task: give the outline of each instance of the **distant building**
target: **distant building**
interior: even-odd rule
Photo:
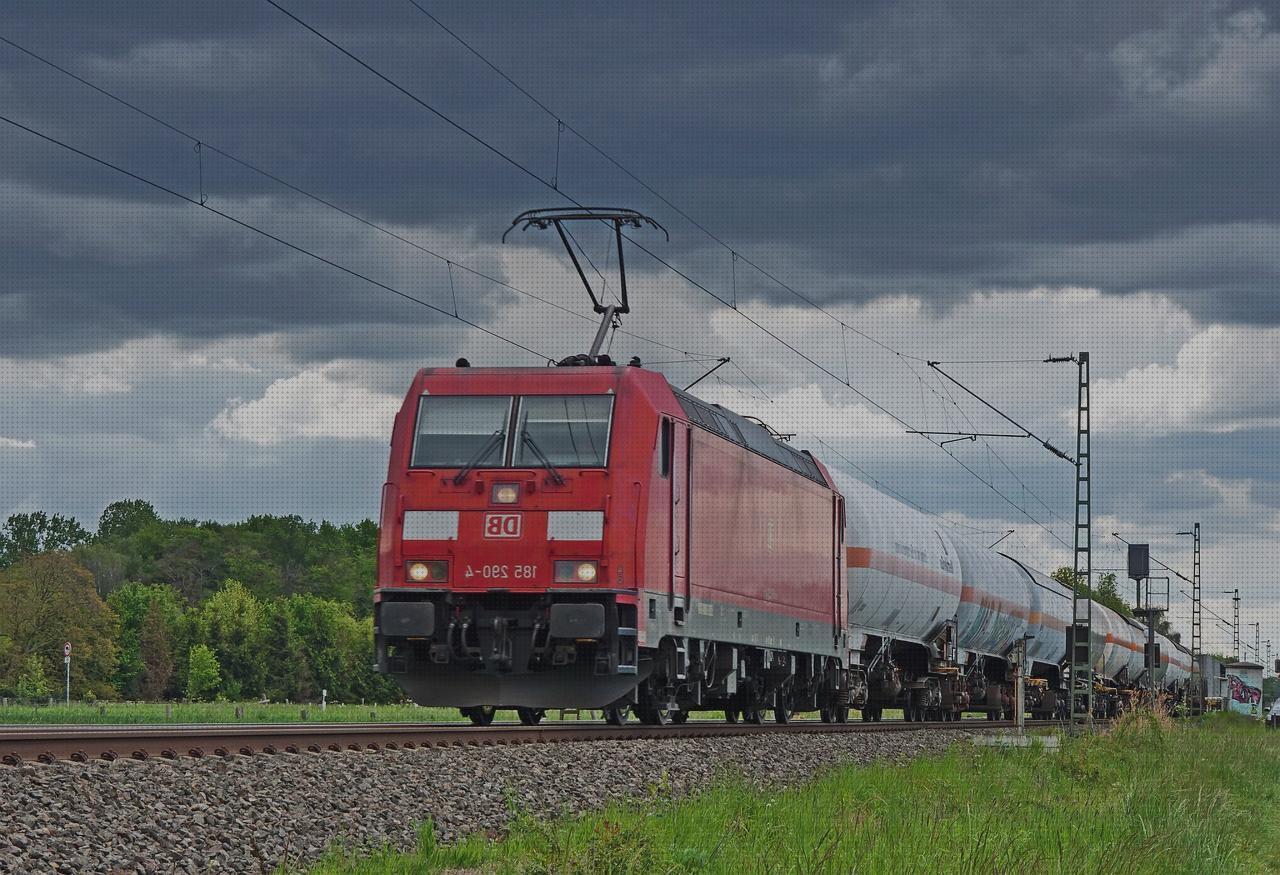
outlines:
[[[1222,693],[1226,704],[1225,710],[1259,719],[1263,717],[1262,704],[1263,669],[1261,664],[1250,662],[1234,662],[1226,665],[1226,687]]]

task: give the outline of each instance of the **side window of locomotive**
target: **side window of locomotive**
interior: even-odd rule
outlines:
[[[671,420],[665,418],[661,421],[660,432],[660,474],[664,479],[670,476],[671,468],[673,433],[673,424]]]
[[[547,462],[556,467],[604,467],[607,463],[613,396],[525,396],[521,398],[514,439],[513,465],[517,467],[544,467]]]
[[[420,398],[411,466],[448,468],[468,466],[481,467],[502,467],[505,456],[512,401],[512,396],[428,396]]]

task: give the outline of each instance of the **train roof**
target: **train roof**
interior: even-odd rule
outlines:
[[[796,450],[759,422],[736,413],[720,405],[708,403],[672,385],[672,391],[690,421],[720,436],[768,458],[815,482],[826,486],[827,482],[817,462],[808,452]]]

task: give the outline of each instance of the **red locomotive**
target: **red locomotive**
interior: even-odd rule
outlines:
[[[379,664],[419,703],[462,707],[477,723],[487,723],[496,707],[516,707],[525,722],[536,722],[548,707],[607,708],[615,721],[631,706],[644,723],[684,720],[692,709],[719,708],[757,722],[766,708],[785,721],[792,711],[821,709],[830,719],[843,719],[846,636],[841,499],[820,463],[778,440],[761,425],[674,389],[662,375],[638,367],[595,366],[552,369],[427,368],[419,372],[394,425],[388,481],[384,489],[378,577],[377,643]]]

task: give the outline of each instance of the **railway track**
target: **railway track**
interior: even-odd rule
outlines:
[[[1014,728],[1013,721],[972,721],[925,723],[900,721],[835,724],[800,719],[787,724],[730,724],[708,721],[666,726],[587,724],[549,724],[538,726],[507,724],[477,727],[454,724],[378,723],[356,724],[269,724],[0,726],[0,762],[10,766],[28,762],[80,761],[218,756],[222,757],[314,753],[348,750],[371,751],[460,746],[488,746],[647,739],[728,737],[765,734],[875,733],[926,729],[981,730]],[[1055,721],[1026,721],[1027,728],[1045,728],[1060,725]]]

